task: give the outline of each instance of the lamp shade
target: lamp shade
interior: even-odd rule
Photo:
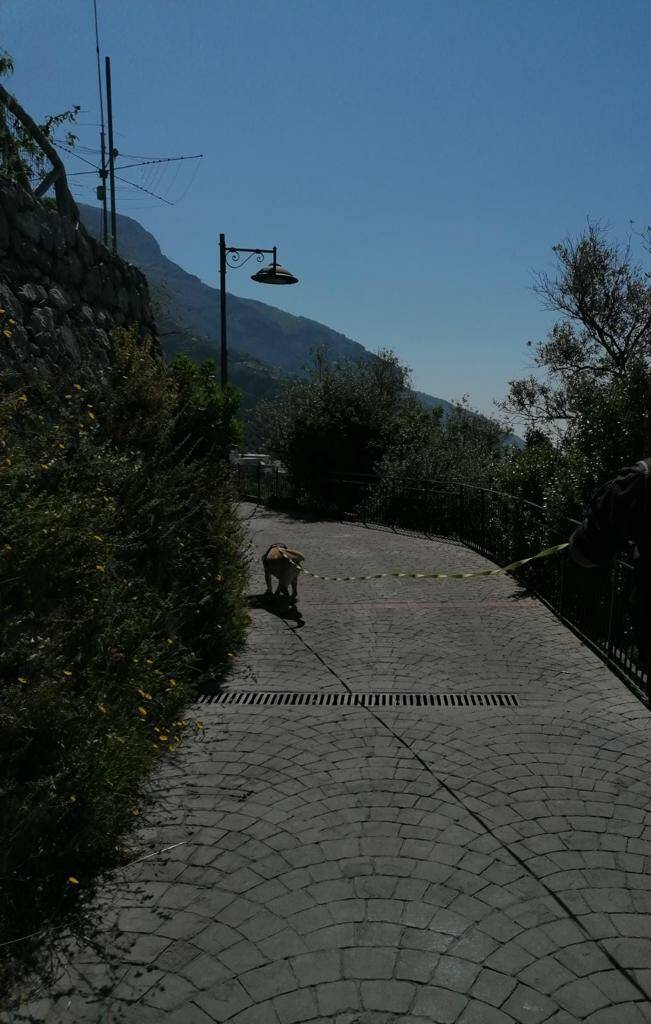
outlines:
[[[258,283],[278,285],[296,284],[299,279],[292,275],[287,269],[276,263],[272,263],[251,276],[252,280]]]

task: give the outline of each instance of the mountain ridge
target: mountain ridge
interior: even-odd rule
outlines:
[[[330,359],[373,359],[373,353],[346,335],[307,317],[294,315],[259,300],[242,298],[228,292],[229,375],[244,393],[243,409],[251,412],[258,399],[271,397],[287,375],[302,375],[307,369],[314,352],[320,349]],[[118,244],[120,255],[137,266],[148,278],[161,329],[161,344],[167,358],[183,350],[198,361],[219,357],[219,326],[220,320],[219,289],[206,284],[197,276],[185,270],[164,254],[156,238],[132,217],[118,214]],[[98,239],[101,235],[101,208],[79,204],[82,222],[88,231]],[[441,407],[445,417],[456,407],[453,402],[419,391],[413,391],[425,408]],[[511,434],[509,441],[521,446],[522,440]]]

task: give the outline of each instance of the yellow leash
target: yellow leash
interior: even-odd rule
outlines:
[[[546,549],[532,556],[514,562],[504,567],[471,572],[443,573],[389,572],[357,576],[324,576],[310,571],[298,565],[286,556],[293,566],[305,575],[318,580],[334,582],[344,582],[365,581],[386,578],[433,579],[465,579],[492,576],[510,572],[536,560],[546,558],[563,550],[569,546],[567,542]]]

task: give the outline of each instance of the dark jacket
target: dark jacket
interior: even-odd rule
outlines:
[[[570,553],[578,563],[587,567],[600,565],[608,561],[612,556],[626,548],[629,542],[634,544],[633,558],[639,588],[651,591],[651,457],[622,470],[618,476],[604,485],[594,494],[589,503],[586,518],[570,537]]]

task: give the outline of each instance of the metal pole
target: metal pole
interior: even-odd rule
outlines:
[[[226,386],[228,379],[227,336],[226,307],[226,251],[225,236],[222,232],[220,235],[220,309],[221,331],[221,385],[222,389]]]
[[[115,192],[114,161],[115,153],[113,139],[112,93],[111,90],[111,76],[110,57],[105,58],[107,102],[108,129],[109,141],[109,168],[111,211],[112,252],[117,255],[117,238],[116,215]]]
[[[97,0],[94,0],[94,17],[96,49],[100,118],[101,166],[100,175],[102,190],[102,237],[104,246],[108,246],[108,224],[106,194],[106,180],[107,176],[106,163],[105,129],[100,60],[99,33],[97,11]]]
[[[100,135],[101,143],[101,166],[100,175],[102,186],[102,232],[103,244],[108,248],[108,218],[106,188],[106,181],[108,174],[106,167],[106,157],[105,134],[103,128]]]

